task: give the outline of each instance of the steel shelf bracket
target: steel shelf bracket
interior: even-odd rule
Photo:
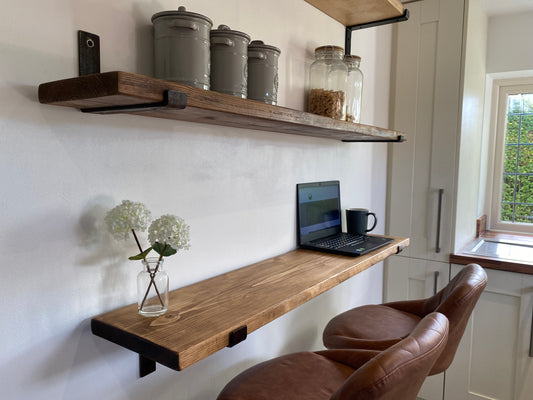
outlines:
[[[352,31],[357,30],[364,29],[383,25],[405,21],[409,19],[409,10],[405,9],[404,13],[402,16],[370,22],[362,24],[350,26],[346,26],[345,41],[345,54],[351,54],[351,45]]]
[[[85,113],[108,114],[113,114],[137,112],[152,111],[163,108],[184,109],[187,104],[187,94],[185,93],[174,90],[166,90],[163,94],[163,100],[159,102],[137,104],[129,105],[109,106],[93,108],[84,108],[79,110]]]

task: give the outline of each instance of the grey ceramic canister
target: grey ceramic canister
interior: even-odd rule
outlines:
[[[271,45],[265,45],[263,41],[257,40],[253,40],[248,47],[248,99],[258,100],[268,104],[277,105],[278,81],[278,61],[281,50]]]
[[[248,45],[250,41],[250,36],[242,32],[231,30],[227,25],[220,25],[217,30],[212,30],[210,34],[211,46],[211,67],[210,84],[211,90],[243,98],[247,98],[247,77]]]
[[[209,18],[200,14],[186,11],[185,7],[181,6],[177,11],[166,11],[157,13],[152,16],[152,22],[154,26],[154,35],[155,77],[207,90],[210,88],[210,31],[213,23]]]

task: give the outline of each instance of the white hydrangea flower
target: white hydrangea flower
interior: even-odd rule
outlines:
[[[149,235],[148,239],[153,246],[157,241],[161,244],[166,244],[177,250],[183,249],[185,250],[189,249],[189,242],[190,238],[189,227],[182,218],[172,215],[167,214],[153,221],[148,230]]]
[[[129,238],[132,229],[138,232],[141,231],[145,231],[151,219],[151,214],[144,204],[127,200],[123,200],[121,204],[110,210],[105,217],[105,222],[110,233],[116,238],[125,240]]]

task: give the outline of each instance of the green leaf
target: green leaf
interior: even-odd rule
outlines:
[[[153,248],[154,247],[151,247],[142,252],[137,255],[129,257],[129,260],[143,260],[150,252]]]
[[[158,242],[154,242],[153,249],[159,254],[165,257],[167,257],[177,253],[177,250],[173,248],[173,247],[169,245],[165,245]]]

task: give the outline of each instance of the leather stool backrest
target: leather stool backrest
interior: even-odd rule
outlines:
[[[331,398],[331,400],[415,400],[423,383],[434,363],[445,348],[447,343],[449,326],[448,319],[441,313],[431,313],[422,320],[409,336],[376,356],[356,370]]]
[[[450,329],[447,348],[438,360],[432,369],[431,375],[442,372],[448,368],[453,360],[458,346],[462,337],[471,314],[481,295],[487,284],[487,276],[485,271],[477,264],[470,264],[465,267],[450,281],[448,285],[435,295],[426,301],[426,309],[427,313],[434,311],[440,312],[448,318],[450,325]]]

